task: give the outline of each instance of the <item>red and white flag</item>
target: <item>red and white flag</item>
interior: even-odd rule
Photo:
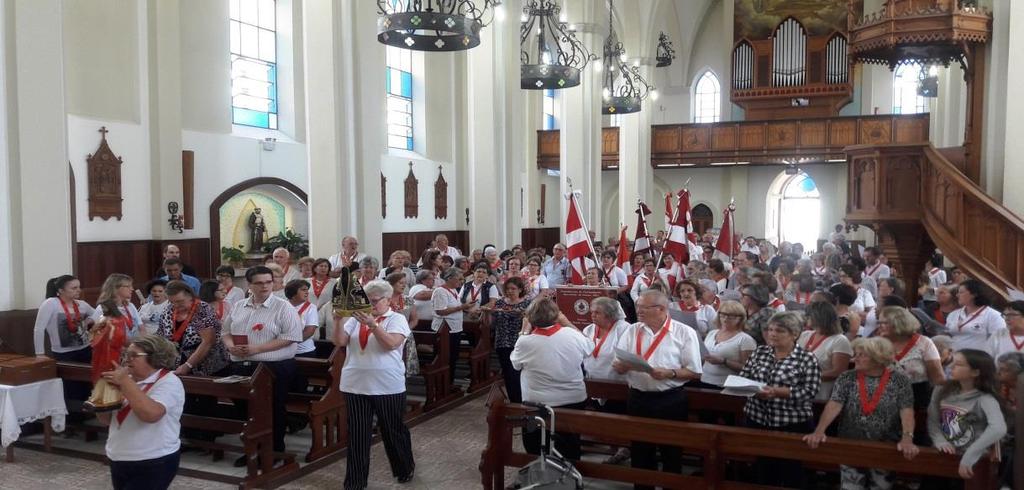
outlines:
[[[667,239],[664,246],[664,252],[672,255],[678,263],[686,265],[690,260],[690,249],[688,241],[688,236],[691,232],[690,213],[690,192],[686,189],[682,189],[678,194],[678,208],[676,211],[676,215],[670,224]]]
[[[620,232],[618,248],[617,253],[616,264],[619,268],[630,262],[630,254],[626,232],[627,227],[623,226]]]
[[[668,192],[665,197],[665,229],[670,230],[673,220],[672,192]]]
[[[638,208],[635,212],[638,216],[637,230],[634,239],[633,253],[647,253],[651,251],[651,239],[647,229],[646,216],[653,213],[642,201],[638,201]]]
[[[714,256],[727,263],[730,263],[734,254],[739,251],[739,247],[734,236],[733,227],[733,213],[728,207],[723,211],[724,219],[715,248]]]
[[[566,236],[567,256],[571,269],[571,283],[575,285],[583,285],[588,262],[587,255],[592,252],[587,230],[583,227],[583,220],[578,210],[575,193],[569,193],[569,207],[566,225]]]

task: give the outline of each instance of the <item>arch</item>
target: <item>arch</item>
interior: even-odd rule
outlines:
[[[825,79],[826,83],[831,84],[848,83],[849,77],[848,38],[842,32],[835,31],[829,39],[825,46]]]
[[[788,16],[780,22],[772,32],[772,76],[771,85],[777,87],[803,85],[806,81],[806,60],[807,52],[806,29],[799,20],[792,16]]]
[[[698,237],[703,235],[707,230],[714,227],[714,214],[711,208],[705,204],[701,203],[693,207],[691,214],[691,220],[694,232],[696,233]]]
[[[305,191],[288,181],[273,177],[258,177],[238,183],[230,187],[217,196],[212,202],[209,209],[210,217],[210,265],[221,264],[220,251],[221,247],[220,232],[220,209],[228,200],[246,190],[262,185],[270,185],[279,187],[295,196],[299,201],[308,206],[308,197]]]
[[[766,238],[777,246],[783,241],[803,243],[805,250],[814,250],[817,246],[817,239],[820,231],[821,213],[821,196],[816,184],[810,176],[802,170],[794,174],[782,171],[773,181],[769,188],[766,198]]]
[[[756,77],[756,52],[750,42],[743,38],[740,42],[735,45],[732,54],[732,88],[741,90],[753,88]]]
[[[712,123],[721,121],[721,84],[719,78],[711,67],[705,67],[695,79],[693,85],[691,96],[691,120],[695,123]]]
[[[915,114],[928,112],[928,104],[926,98],[918,94],[918,89],[924,68],[920,63],[905,63],[897,66],[893,73],[893,114]]]

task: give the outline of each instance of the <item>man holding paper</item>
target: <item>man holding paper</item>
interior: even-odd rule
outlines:
[[[687,381],[699,379],[702,371],[701,366],[700,341],[694,329],[680,322],[672,320],[668,314],[669,298],[659,290],[648,290],[639,295],[636,305],[639,322],[632,325],[622,334],[616,346],[616,360],[613,364],[614,371],[625,375],[630,388],[627,411],[628,415],[683,421],[687,420],[687,402],[683,386]],[[658,469],[658,452],[665,472],[682,473],[681,450],[677,447],[634,442],[631,448],[633,468]],[[637,489],[650,487],[635,485]]]

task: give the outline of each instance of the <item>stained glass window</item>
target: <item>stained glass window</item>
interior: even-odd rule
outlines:
[[[234,124],[273,129],[278,128],[278,108],[276,42],[276,0],[230,0],[229,30],[230,42],[232,110],[232,120]]]
[[[413,151],[413,86],[412,63],[412,51],[390,46],[386,46],[386,73],[387,115],[387,138],[389,147]]]
[[[894,88],[893,109],[893,114],[909,114],[924,113],[928,111],[926,98],[918,95],[918,89],[920,82],[922,67],[920,64],[902,64],[895,71],[893,84]]]
[[[697,82],[694,93],[694,123],[711,123],[720,121],[720,101],[721,95],[719,82],[716,76],[710,70],[704,72]]]
[[[555,110],[555,91],[552,89],[548,89],[543,92],[543,116],[544,114],[543,127],[544,130],[550,130],[557,129],[557,122]]]

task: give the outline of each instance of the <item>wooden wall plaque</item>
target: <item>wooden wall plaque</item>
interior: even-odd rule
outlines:
[[[415,176],[413,170],[413,163],[409,161],[409,172],[404,182],[404,198],[405,218],[418,218],[418,181]]]
[[[87,156],[89,220],[96,218],[107,219],[114,217],[121,221],[122,212],[121,167],[123,160],[112,152],[106,139],[107,130],[104,126],[98,130],[101,134],[101,142],[95,153]]]
[[[439,174],[437,179],[434,184],[435,196],[434,195],[435,219],[447,219],[447,210],[448,206],[447,197],[447,191],[448,185],[443,176],[442,167],[443,166],[439,165]]]
[[[381,207],[382,219],[386,218],[387,201],[386,196],[387,196],[386,189],[386,184],[387,180],[383,173],[381,173],[381,179],[380,183],[381,191]]]

